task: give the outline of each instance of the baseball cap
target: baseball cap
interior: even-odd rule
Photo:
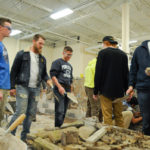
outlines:
[[[111,43],[112,44],[118,44],[118,42],[113,38],[115,37],[109,36],[105,36],[102,41],[105,42],[103,41],[107,41]]]

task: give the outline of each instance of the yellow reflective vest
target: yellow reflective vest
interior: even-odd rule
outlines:
[[[95,70],[96,63],[97,59],[95,58],[89,62],[87,67],[85,69],[85,77],[84,86],[91,88],[94,88],[94,84]]]

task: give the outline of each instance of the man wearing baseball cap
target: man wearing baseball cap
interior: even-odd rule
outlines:
[[[104,123],[106,124],[113,125],[112,120],[112,114],[114,115],[115,119],[115,125],[120,127],[124,127],[124,124],[122,114],[122,102],[112,103],[116,98],[118,98],[123,97],[128,87],[128,59],[126,54],[121,50],[117,48],[117,46],[118,42],[111,36],[105,36],[102,41],[103,41],[103,49],[98,54],[97,63],[96,61],[95,81],[94,93],[93,97],[96,101],[99,93],[100,95],[101,107],[104,119]]]
[[[116,44],[117,46],[118,42],[113,38],[115,37],[110,36],[106,36],[103,38],[103,42],[108,42],[112,44]]]

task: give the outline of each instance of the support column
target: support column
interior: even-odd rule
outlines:
[[[129,45],[129,4],[130,3],[126,2],[122,5],[122,46],[123,52],[124,50],[127,54],[128,53],[130,52]]]

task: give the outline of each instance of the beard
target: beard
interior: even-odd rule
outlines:
[[[39,48],[36,47],[38,46],[34,46],[34,49],[36,53],[40,54],[41,53],[41,49]]]

